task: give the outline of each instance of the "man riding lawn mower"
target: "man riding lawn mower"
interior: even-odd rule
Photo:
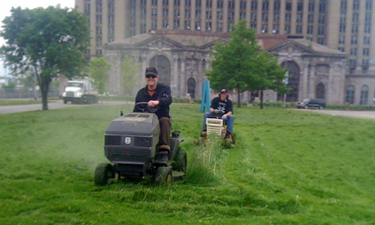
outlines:
[[[218,135],[222,136],[223,140],[223,145],[227,147],[234,147],[235,141],[235,135],[233,131],[234,116],[233,115],[233,106],[232,102],[229,98],[228,93],[226,89],[222,89],[217,97],[212,100],[210,108],[210,112],[204,113],[203,124],[201,134],[201,138],[196,143],[204,142],[209,134],[214,133],[218,134]]]
[[[169,111],[169,106],[172,101],[170,88],[164,85],[157,84],[158,76],[156,69],[151,67],[146,69],[146,78],[147,86],[139,91],[136,97],[136,103],[133,112],[112,121],[105,132],[105,144],[104,148],[105,156],[112,163],[102,163],[97,166],[94,179],[96,185],[102,186],[108,184],[115,178],[142,179],[146,177],[151,177],[152,181],[158,184],[165,183],[169,183],[174,179],[180,179],[185,175],[187,164],[186,151],[179,145],[183,140],[179,138],[179,131],[171,132],[171,125]]]

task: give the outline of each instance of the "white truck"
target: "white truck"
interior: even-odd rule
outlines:
[[[89,104],[98,103],[98,92],[92,88],[91,80],[88,78],[83,78],[85,79],[77,80],[72,80],[67,82],[67,87],[65,88],[65,92],[62,94],[64,105],[68,102],[79,104]]]

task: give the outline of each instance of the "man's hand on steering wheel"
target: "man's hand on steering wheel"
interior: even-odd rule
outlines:
[[[152,108],[158,106],[159,105],[159,101],[157,100],[150,100],[148,103],[148,107]]]

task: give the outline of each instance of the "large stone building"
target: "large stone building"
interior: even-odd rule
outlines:
[[[204,71],[210,69],[211,54],[209,53],[216,42],[225,42],[229,35],[216,35],[212,33],[197,33],[190,32],[157,32],[153,34],[142,34],[109,44],[104,47],[104,56],[113,65],[110,78],[109,89],[114,90],[113,94],[122,94],[123,90],[120,65],[126,56],[131,56],[142,65],[139,71],[137,84],[134,88],[134,93],[145,84],[143,72],[149,66],[154,66],[158,68],[161,82],[170,86],[174,97],[201,97],[203,80],[206,79]],[[313,98],[317,97],[326,99],[329,104],[342,104],[344,100],[345,72],[347,55],[343,53],[304,39],[288,39],[282,35],[258,35],[259,43],[266,50],[279,57],[279,63],[288,69],[291,77],[289,85],[293,89],[287,96],[287,101],[298,101],[309,97]],[[266,91],[265,96],[265,101],[274,101],[281,100],[277,93]],[[242,95],[245,101],[251,99],[248,92]]]
[[[75,0],[78,10],[88,15],[92,38],[91,47],[87,52],[87,56],[102,56],[104,44],[120,41],[133,36],[148,33],[152,30],[167,31],[174,30],[221,34],[230,31],[230,26],[243,19],[247,19],[247,26],[255,29],[258,34],[282,34],[290,36],[299,36],[311,41],[339,50],[348,54],[347,67],[344,91],[346,101],[352,104],[369,104],[371,99],[375,96],[375,23],[372,15],[375,10],[374,0]]]

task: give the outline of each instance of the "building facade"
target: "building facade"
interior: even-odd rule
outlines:
[[[375,21],[372,15],[375,10],[374,0],[75,0],[79,10],[89,16],[89,23],[92,36],[91,47],[87,52],[87,56],[103,56],[103,46],[107,43],[118,41],[137,35],[149,33],[154,30],[163,31],[179,30],[184,31],[222,33],[230,32],[230,26],[245,18],[247,26],[256,30],[257,34],[283,34],[291,37],[296,36],[339,50],[349,55],[347,62],[345,93],[352,97],[344,98],[352,104],[367,103],[361,100],[362,92],[368,92],[368,98],[375,98],[375,66],[374,62],[375,56]]]
[[[210,70],[210,63],[212,59],[210,52],[216,42],[226,42],[228,35],[216,35],[212,33],[201,33],[197,35],[193,32],[158,32],[154,34],[146,34],[138,35],[104,46],[104,56],[112,65],[112,70],[110,74],[109,90],[114,94],[120,95],[124,93],[122,81],[120,65],[127,55],[134,58],[141,66],[137,75],[138,79],[134,87],[133,94],[145,85],[144,72],[147,66],[154,66],[159,70],[160,82],[170,86],[174,97],[185,97],[200,98],[205,77],[205,70]],[[258,35],[259,43],[266,50],[278,56],[280,65],[289,69],[290,81],[288,85],[292,90],[287,96],[287,101],[292,102],[300,101],[306,98],[325,98],[328,104],[344,104],[344,92],[346,63],[347,55],[343,53],[304,39],[288,39],[282,35]],[[264,101],[277,101],[283,98],[276,93],[268,90],[264,96]],[[241,98],[245,101],[249,101],[251,97],[249,93],[244,93]]]

